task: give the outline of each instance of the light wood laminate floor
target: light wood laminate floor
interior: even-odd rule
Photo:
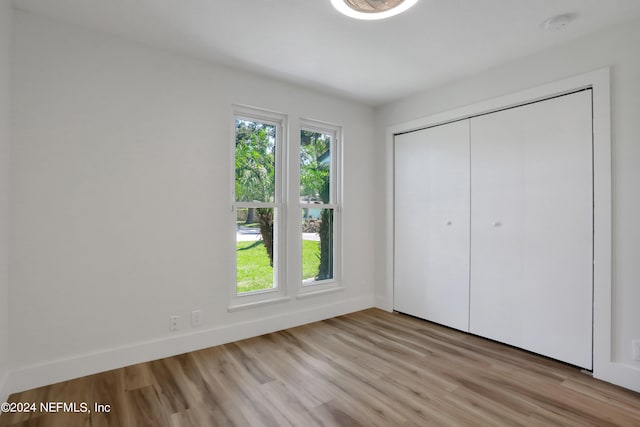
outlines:
[[[111,413],[41,413],[5,414],[0,417],[0,426],[206,426],[227,425],[250,426],[542,426],[640,426],[640,394],[596,380],[570,366],[474,336],[465,334],[407,316],[371,309],[324,321],[182,355],[123,368],[12,395],[10,400],[16,402],[86,402],[92,410],[94,402],[111,405]]]

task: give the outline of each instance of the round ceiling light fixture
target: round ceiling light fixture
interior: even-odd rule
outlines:
[[[334,7],[340,12],[347,16],[358,19],[367,20],[375,20],[387,18],[400,14],[416,4],[418,0],[331,0]]]

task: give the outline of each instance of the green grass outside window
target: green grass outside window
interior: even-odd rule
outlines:
[[[237,292],[241,293],[260,290],[269,289],[273,287],[273,269],[269,264],[269,259],[262,240],[256,241],[247,241],[237,242]],[[303,274],[302,279],[314,278],[318,273],[320,261],[319,256],[320,252],[319,247],[319,242],[311,240],[303,240],[303,258],[302,262]]]

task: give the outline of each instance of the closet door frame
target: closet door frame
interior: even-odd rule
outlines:
[[[393,249],[394,235],[394,170],[393,147],[394,135],[467,118],[574,92],[578,90],[591,88],[593,95],[593,171],[594,213],[594,260],[593,271],[594,289],[593,338],[593,373],[594,377],[629,388],[634,389],[635,377],[628,377],[628,369],[616,362],[612,353],[612,244],[611,179],[611,126],[610,103],[610,69],[606,67],[601,69],[518,92],[434,115],[387,127],[385,136],[386,180],[386,243],[385,252],[386,256],[385,295],[378,297],[377,306],[388,311],[393,311],[394,267]]]

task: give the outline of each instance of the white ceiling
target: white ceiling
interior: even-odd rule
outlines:
[[[13,0],[18,9],[40,14],[205,59],[249,70],[355,99],[371,105],[379,105],[408,95],[417,91],[440,85],[624,21],[640,17],[640,0],[419,0],[418,4],[404,14],[383,21],[357,21],[338,14],[328,0]],[[575,13],[579,18],[562,31],[544,32],[539,23],[560,13]]]

